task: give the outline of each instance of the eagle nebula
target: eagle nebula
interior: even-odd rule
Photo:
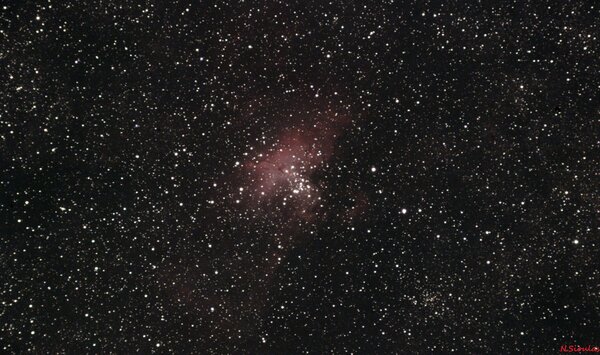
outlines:
[[[290,219],[289,223],[294,223],[294,220],[311,221],[325,213],[322,201],[322,195],[327,188],[324,181],[319,180],[317,176],[320,170],[326,167],[336,151],[337,140],[350,121],[346,116],[328,110],[305,122],[299,122],[283,128],[277,135],[272,144],[249,157],[242,165],[243,176],[240,187],[248,201],[247,208],[253,209],[257,213],[279,214]]]
[[[598,1],[284,1],[47,1],[3,1],[0,11],[0,340],[1,353],[292,354],[551,353],[570,348],[600,346],[600,62],[600,29]]]

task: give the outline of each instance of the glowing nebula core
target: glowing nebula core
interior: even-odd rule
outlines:
[[[301,122],[294,127],[282,130],[269,148],[258,152],[243,163],[247,179],[244,183],[252,196],[250,204],[252,208],[267,208],[272,211],[277,210],[290,217],[296,217],[305,220],[310,220],[319,214],[321,197],[325,186],[314,178],[315,173],[326,166],[335,152],[335,144],[340,133],[349,122],[343,115],[328,113],[330,115],[318,116],[308,124]]]

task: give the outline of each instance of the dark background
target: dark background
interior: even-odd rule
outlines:
[[[275,1],[215,2],[11,1],[2,3],[0,19],[0,339],[2,352],[71,353],[272,353],[557,352],[561,344],[600,345],[600,62],[598,5],[591,1],[547,2],[512,1],[490,7],[479,2],[393,1]],[[271,146],[281,132],[303,124],[289,116],[329,110],[344,113],[351,121],[336,137],[334,155],[310,176],[322,189],[322,215],[300,222],[274,205],[256,209],[234,203],[236,189],[245,182],[233,165],[260,140]],[[277,267],[264,260],[276,250],[280,238],[286,239]]]

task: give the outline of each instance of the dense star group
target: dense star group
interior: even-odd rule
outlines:
[[[251,184],[259,202],[275,199],[280,199],[279,203],[286,206],[288,199],[299,205],[300,212],[305,213],[313,206],[319,198],[320,192],[311,185],[310,175],[323,163],[322,151],[316,150],[317,142],[306,141],[300,136],[290,135],[282,138],[275,146],[274,151],[259,155],[248,163],[248,167]]]

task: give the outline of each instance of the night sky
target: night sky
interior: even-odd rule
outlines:
[[[0,12],[0,349],[2,353],[390,354],[399,353],[557,353],[561,345],[600,345],[600,10],[595,1],[509,1],[492,5],[474,1],[194,1],[21,1],[2,2]]]

